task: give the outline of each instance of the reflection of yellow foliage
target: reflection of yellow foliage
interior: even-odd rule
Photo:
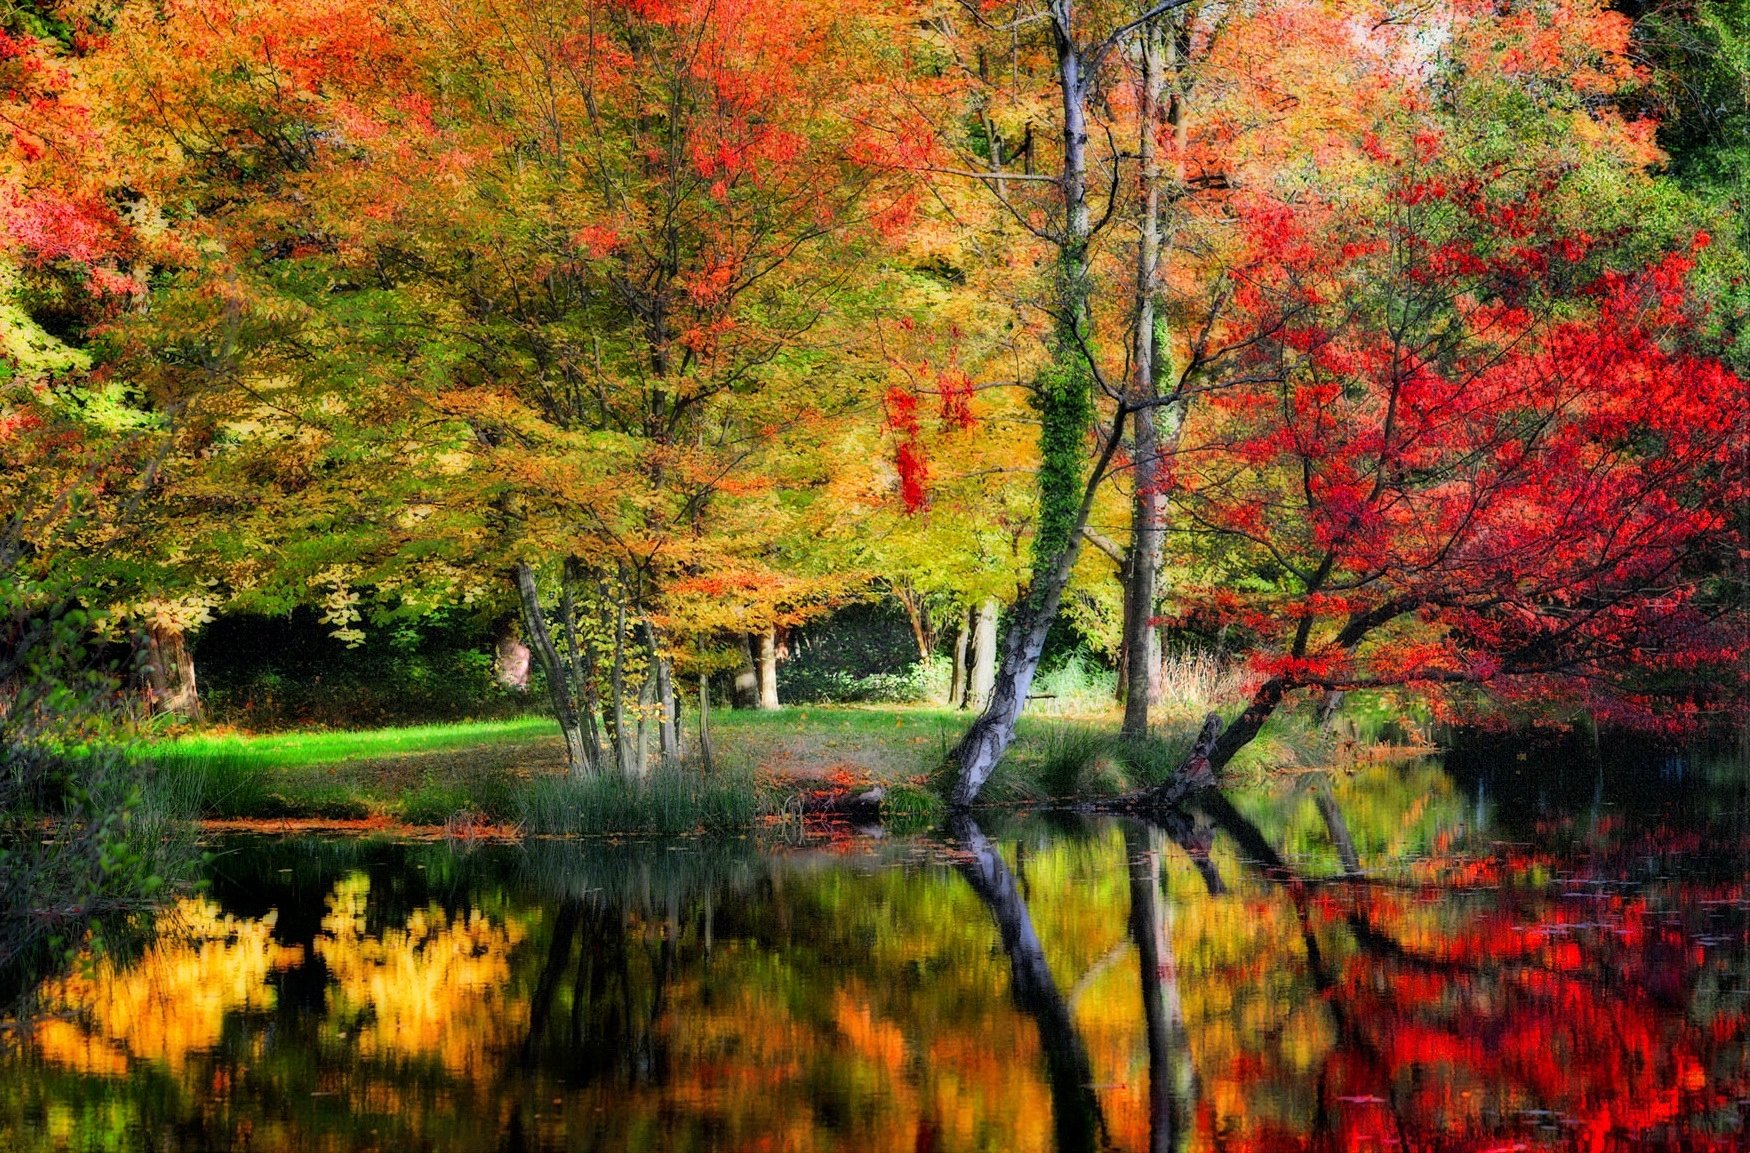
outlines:
[[[118,1075],[126,1072],[130,1058],[158,1060],[179,1069],[192,1054],[216,1045],[228,1010],[271,1008],[274,993],[265,981],[270,971],[298,964],[302,951],[278,947],[272,940],[275,913],[254,921],[224,916],[212,902],[197,898],[177,903],[174,922],[181,931],[164,933],[138,961],[119,971],[112,960],[85,957],[70,975],[48,983],[40,991],[50,1015],[37,1025],[34,1035],[35,1048],[48,1060],[83,1072]]]
[[[510,955],[525,933],[518,923],[497,924],[477,910],[454,922],[437,906],[412,913],[404,929],[385,931],[380,937],[366,936],[364,915],[370,880],[364,873],[354,873],[335,885],[315,948],[332,975],[329,1025],[345,1031],[367,1017],[356,1038],[360,1053],[438,1057],[448,1071],[460,1074],[485,1073],[484,1054],[510,1048],[527,1027],[528,1000],[510,996]]]
[[[840,990],[835,997],[834,1011],[835,1023],[853,1050],[892,1073],[898,1073],[903,1067],[906,1057],[906,1043],[903,1033],[893,1024],[875,1018],[869,1005]]]

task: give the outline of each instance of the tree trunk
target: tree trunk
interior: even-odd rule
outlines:
[[[759,681],[758,666],[755,656],[755,639],[752,634],[742,634],[741,639],[741,648],[744,664],[736,671],[733,687],[733,707],[740,709],[757,709],[759,704]]]
[[[1127,822],[1124,831],[1130,882],[1130,928],[1138,955],[1149,1061],[1150,1150],[1154,1153],[1169,1153],[1181,1147],[1191,1121],[1195,1077],[1177,982],[1176,958],[1173,947],[1171,906],[1161,898],[1161,840],[1160,835]]]
[[[657,684],[653,669],[647,669],[639,682],[637,700],[637,716],[633,757],[628,768],[628,775],[642,781],[650,772],[652,738],[660,729],[658,718],[653,715],[653,707],[657,701]]]
[[[1134,486],[1132,528],[1125,584],[1122,653],[1124,668],[1124,711],[1121,734],[1137,741],[1148,735],[1150,707],[1157,675],[1154,662],[1156,585],[1161,562],[1164,499],[1160,482],[1160,439],[1157,426],[1158,370],[1166,351],[1157,329],[1157,296],[1161,243],[1159,214],[1161,175],[1157,152],[1156,124],[1163,85],[1163,25],[1158,21],[1142,31],[1143,73],[1140,98],[1141,223],[1136,274],[1137,314],[1133,350],[1134,369],[1133,402],[1137,408],[1133,423]]]
[[[755,664],[758,675],[758,707],[762,710],[776,710],[780,708],[777,681],[777,636],[775,628],[770,627],[756,636]]]
[[[182,630],[153,623],[147,628],[147,676],[153,714],[171,714],[184,717],[191,721],[199,721],[202,716],[193,658]]]
[[[565,744],[567,769],[575,780],[595,773],[596,768],[586,746],[582,726],[568,682],[567,671],[553,642],[551,632],[540,603],[538,588],[533,570],[526,562],[518,562],[513,569],[513,577],[519,597],[526,636],[536,659],[541,665],[548,685],[550,701]]]
[[[678,702],[672,681],[672,671],[667,657],[655,652],[653,647],[652,658],[655,666],[657,699],[660,710],[659,751],[662,762],[669,765],[678,765],[683,757]]]
[[[527,691],[532,654],[518,633],[514,620],[507,619],[503,624],[494,648],[494,678],[502,686],[520,693]]]
[[[956,806],[970,806],[1013,740],[1015,725],[1024,707],[1073,558],[1073,543],[1062,563],[1064,578],[1052,582],[1035,597],[1023,598],[1013,614],[1002,662],[988,695],[988,703],[952,753],[952,760],[960,767],[951,802]]]
[[[1326,692],[1321,703],[1318,716],[1318,725],[1321,731],[1328,733],[1333,729],[1336,717],[1346,696],[1344,690],[1334,689]]]
[[[702,768],[708,774],[715,772],[713,748],[711,742],[709,726],[710,696],[709,675],[701,671],[698,676],[699,718],[699,745]]]
[[[960,613],[954,644],[951,680],[948,697],[949,708],[962,709],[967,708],[968,696],[968,663],[969,647],[972,631],[972,623],[976,618],[975,610],[964,610]]]
[[[1087,200],[1087,105],[1090,76],[1084,75],[1082,48],[1077,42],[1072,0],[1053,0],[1049,11],[1056,48],[1059,92],[1063,111],[1063,159],[1058,182],[1062,199],[1062,230],[1057,239],[1057,279],[1050,304],[1055,319],[1050,362],[1035,381],[1034,401],[1040,417],[1039,506],[1031,587],[1014,612],[1001,665],[984,710],[950,755],[958,771],[951,803],[958,807],[970,805],[1012,742],[1050,628],[1079,549],[1094,490],[1085,477],[1086,440],[1093,413],[1093,369],[1088,356],[1093,337],[1089,320],[1091,220]],[[1096,484],[1122,431],[1121,425],[1113,433],[1091,478]]]
[[[995,920],[1011,970],[1011,991],[1016,1004],[1034,1019],[1045,1051],[1057,1150],[1094,1149],[1105,1128],[1093,1082],[1091,1061],[1064,996],[1055,982],[1019,887],[997,849],[964,814],[950,823],[950,834],[962,844],[967,854],[960,870]]]
[[[891,582],[891,588],[904,610],[918,650],[920,662],[929,662],[934,646],[934,633],[928,609],[919,595],[906,582]]]
[[[602,763],[602,743],[598,717],[600,710],[593,650],[581,640],[577,626],[572,584],[578,575],[569,561],[563,571],[559,604],[562,628],[568,651],[567,666],[575,680],[573,699],[581,710],[582,735],[591,764],[598,772]]]
[[[972,655],[968,676],[967,702],[969,707],[983,710],[990,702],[997,676],[997,635],[1000,606],[994,598],[986,598],[977,609],[973,630]]]

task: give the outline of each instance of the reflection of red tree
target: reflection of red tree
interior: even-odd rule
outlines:
[[[1336,1031],[1313,1072],[1315,1104],[1303,1130],[1249,1122],[1217,1116],[1205,1097],[1197,1126],[1208,1147],[1226,1150],[1422,1150],[1455,1153],[1497,1149],[1572,1150],[1594,1153],[1640,1150],[1720,1151],[1741,1148],[1739,1104],[1750,1090],[1746,1013],[1735,1001],[1710,1007],[1697,991],[1724,959],[1696,942],[1709,909],[1743,905],[1742,881],[1702,884],[1665,881],[1630,890],[1579,883],[1566,889],[1544,885],[1455,894],[1452,889],[1358,883],[1315,888],[1294,877],[1278,859],[1266,868],[1280,880],[1276,898],[1293,906],[1302,926],[1301,957],[1274,961],[1305,967]],[[1277,1093],[1293,1072],[1256,1050],[1200,1073],[1208,1080],[1244,1083],[1244,1100]],[[1594,846],[1600,875],[1624,876],[1623,860],[1657,858],[1657,836]],[[1486,865],[1494,879],[1554,873],[1558,856],[1512,850]]]

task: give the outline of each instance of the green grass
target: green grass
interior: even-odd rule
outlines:
[[[558,734],[555,723],[547,717],[531,716],[503,721],[467,722],[359,731],[298,732],[257,735],[221,734],[193,734],[150,745],[151,755],[159,761],[222,759],[233,766],[256,765],[266,768],[287,768],[457,750],[491,743],[533,740]]]
[[[634,781],[613,773],[580,781],[561,776],[535,779],[515,794],[516,819],[527,833],[567,835],[682,835],[699,832],[731,832],[749,829],[761,814],[762,796],[752,776],[732,773],[706,777],[685,767],[654,770],[646,779]]]

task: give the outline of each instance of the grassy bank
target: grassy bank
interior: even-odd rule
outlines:
[[[665,832],[749,827],[763,816],[797,812],[810,785],[825,780],[847,785],[918,783],[957,738],[965,717],[945,711],[895,706],[882,708],[822,707],[726,712],[713,717],[714,773],[706,776],[695,766],[655,774],[642,787],[614,778],[582,782],[566,780],[557,727],[546,718],[341,732],[191,735],[142,747],[140,754],[158,763],[168,788],[183,807],[214,819],[382,819],[420,825],[443,824],[461,814],[517,823],[532,831],[576,833]]]
[[[934,811],[930,782],[968,720],[968,714],[912,706],[814,706],[766,712],[729,710],[714,716],[715,772],[705,775],[696,764],[657,773],[641,785],[614,778],[577,782],[566,779],[557,728],[546,718],[344,732],[193,735],[144,747],[183,806],[211,818],[379,819],[417,825],[442,825],[462,815],[553,833],[682,832],[698,829],[737,829],[805,810],[823,783],[849,790],[881,784],[889,793],[889,809],[916,823]],[[1145,743],[1120,740],[1115,716],[1024,718],[1014,750],[986,788],[985,800],[997,804],[1045,804],[1092,799],[1160,782],[1182,761],[1201,719],[1189,711],[1171,716]],[[1241,774],[1322,763],[1341,750],[1345,737],[1330,738],[1293,713],[1278,717],[1235,767]]]

